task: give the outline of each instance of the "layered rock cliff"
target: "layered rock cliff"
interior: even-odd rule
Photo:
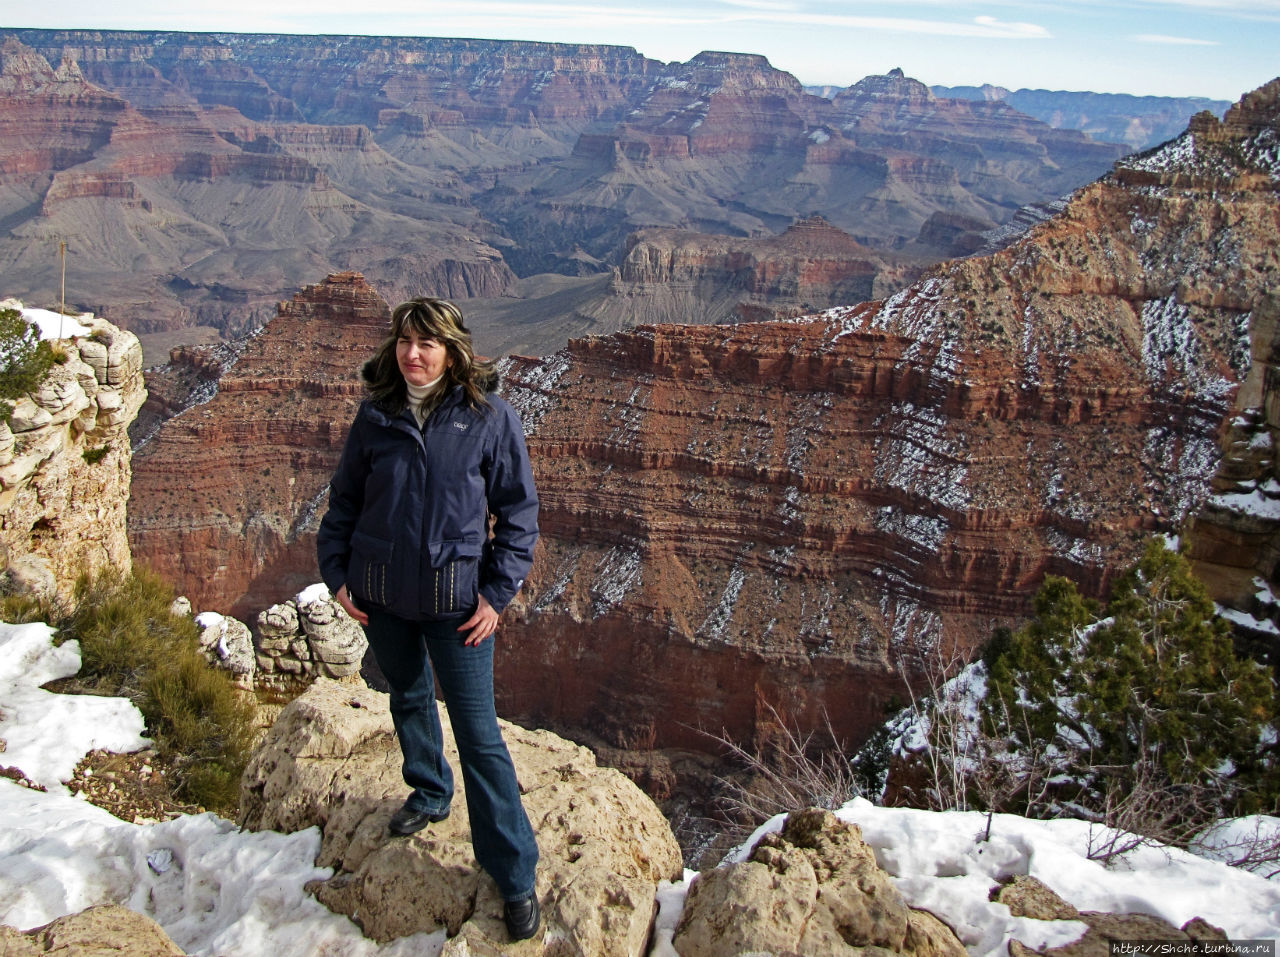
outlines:
[[[413,169],[381,150],[366,127],[277,122],[267,127],[226,106],[200,101],[231,89],[216,80],[217,70],[200,70],[209,49],[189,47],[173,83],[144,66],[145,51],[130,45],[66,49],[56,71],[38,54],[10,37],[0,49],[0,98],[4,144],[0,151],[0,215],[12,217],[9,235],[0,245],[0,267],[19,284],[13,291],[31,301],[53,300],[61,278],[58,242],[67,241],[66,288],[72,300],[144,333],[193,324],[213,325],[235,334],[252,330],[274,315],[276,302],[308,280],[358,263],[394,295],[501,295],[514,278],[498,251],[484,243],[488,228],[458,206],[452,175]],[[81,62],[99,79],[119,83],[121,93],[110,93],[86,79]]]
[[[1127,94],[1057,91],[1024,88],[1014,91],[990,84],[977,87],[930,87],[938,97],[1005,102],[1017,110],[1055,127],[1079,130],[1101,141],[1125,143],[1136,150],[1148,149],[1180,135],[1193,115],[1207,110],[1220,117],[1231,106],[1231,102],[1199,97],[1134,96]]]
[[[836,305],[881,298],[917,277],[924,267],[920,260],[868,248],[816,215],[797,222],[776,237],[744,239],[671,230],[645,229],[628,238],[620,269],[609,293],[623,300],[634,314],[679,314],[688,322],[752,320],[798,316]],[[664,303],[656,308],[644,303],[650,298]]]
[[[887,247],[914,239],[929,216],[939,211],[972,216],[992,225],[1009,219],[1019,205],[1056,196],[1103,173],[1125,150],[1031,120],[1005,105],[937,99],[921,84],[900,74],[869,78],[829,100],[806,93],[794,76],[775,70],[760,56],[704,52],[684,64],[668,64],[625,119],[610,128],[588,130],[578,139],[572,157],[553,168],[535,169],[506,177],[507,190],[491,192],[478,200],[489,216],[539,243],[505,253],[520,273],[554,267],[551,251],[575,245],[605,260],[637,228],[653,225],[752,237],[779,232],[798,217],[814,212],[863,241]]]
[[[510,640],[500,663],[505,706],[515,715],[594,731],[619,746],[697,745],[699,728],[747,739],[768,725],[770,703],[803,726],[818,727],[824,709],[839,732],[855,738],[870,730],[901,686],[896,661],[911,669],[933,648],[978,644],[996,624],[1019,621],[1046,572],[1066,575],[1098,595],[1151,532],[1176,530],[1207,502],[1221,459],[1222,430],[1240,412],[1270,422],[1269,358],[1274,347],[1277,202],[1278,81],[1244,99],[1221,124],[1206,115],[1179,141],[1078,192],[1062,213],[998,255],[951,264],[888,300],[790,322],[711,328],[659,326],[607,338],[577,340],[553,357],[512,362],[508,395],[525,416],[543,498],[544,560],[507,628]]]
[[[66,598],[80,573],[132,567],[126,525],[126,508],[131,480],[131,457],[127,430],[146,397],[141,370],[141,351],[137,337],[95,317],[85,334],[56,342],[65,355],[36,390],[16,402],[10,421],[0,424],[0,542],[7,565],[27,578],[33,567],[39,570],[38,582],[50,573],[58,593]]]

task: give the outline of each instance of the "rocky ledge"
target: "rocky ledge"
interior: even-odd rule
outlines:
[[[332,877],[311,886],[318,899],[333,910],[351,916],[370,938],[384,941],[418,932],[445,929],[449,937],[468,942],[469,953],[494,953],[505,940],[499,891],[474,862],[461,779],[455,801],[459,813],[407,839],[389,839],[385,824],[406,796],[386,696],[355,684],[322,679],[284,709],[243,776],[239,823],[246,828],[292,831],[319,824],[324,834],[318,865],[335,869]],[[550,733],[503,726],[541,854],[537,888],[544,912],[543,946],[521,945],[521,954],[644,954],[656,911],[657,882],[682,876],[680,849],[659,809],[619,771],[598,767],[591,753]],[[457,755],[446,715],[442,712],[448,757],[457,768]]]

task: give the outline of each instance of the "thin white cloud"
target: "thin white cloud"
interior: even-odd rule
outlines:
[[[486,22],[506,25],[536,24],[545,29],[549,23],[561,22],[578,26],[594,23],[681,27],[697,27],[750,23],[781,26],[792,25],[855,29],[897,33],[992,39],[1042,39],[1051,36],[1046,28],[1037,24],[1002,20],[989,16],[979,16],[970,21],[812,13],[789,9],[774,3],[738,2],[731,10],[711,11],[704,7],[697,11],[616,7],[605,9],[594,6],[558,3],[469,2],[455,17],[443,12],[431,19],[438,24],[464,18],[473,24],[478,18]]]
[[[1134,37],[1138,42],[1152,44],[1179,45],[1219,46],[1218,42],[1204,39],[1155,34],[1141,34]]]
[[[718,0],[725,6],[767,11],[775,11],[786,12],[796,10],[796,4],[787,2],[775,2],[775,0]]]
[[[1126,6],[1152,10],[1152,17],[1159,17],[1162,10],[1169,15],[1216,15],[1250,21],[1275,22],[1280,19],[1280,0],[1128,0]],[[1116,0],[1081,0],[1093,6],[1114,7]]]

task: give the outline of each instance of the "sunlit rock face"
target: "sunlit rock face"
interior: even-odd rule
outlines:
[[[131,476],[131,458],[127,430],[145,399],[141,348],[136,337],[95,316],[67,317],[77,331],[54,344],[58,360],[35,390],[15,401],[8,421],[0,423],[0,547],[6,588],[16,588],[35,569],[37,576],[24,584],[40,594],[51,590],[68,599],[79,575],[113,569],[128,571],[132,563],[126,529],[126,512]],[[6,299],[0,308],[18,308],[22,303]]]

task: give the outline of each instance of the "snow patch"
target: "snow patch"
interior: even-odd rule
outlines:
[[[937,516],[907,513],[895,506],[885,506],[877,510],[874,520],[874,527],[879,531],[904,539],[932,552],[937,552],[945,538],[950,526],[946,520]]]
[[[614,546],[607,551],[597,564],[595,578],[590,589],[594,599],[592,610],[593,620],[601,617],[622,601],[630,590],[642,583],[643,559],[641,553],[636,549],[624,546]]]
[[[937,411],[917,407],[910,403],[896,403],[890,412],[875,423],[880,432],[875,441],[875,477],[877,481],[953,510],[964,510],[972,502],[972,494],[965,486],[969,471],[963,459],[965,449],[959,440],[948,436],[948,420]]]
[[[555,394],[556,387],[572,366],[567,352],[561,352],[545,358],[536,366],[527,367],[519,374],[506,379],[513,364],[509,357],[500,362],[498,370],[505,380],[503,395],[521,419],[526,437],[533,435],[543,415],[560,403]]]
[[[725,587],[715,608],[710,612],[699,630],[699,634],[716,641],[722,640],[727,627],[732,618],[742,588],[746,580],[746,573],[740,564],[735,564],[729,574]]]

